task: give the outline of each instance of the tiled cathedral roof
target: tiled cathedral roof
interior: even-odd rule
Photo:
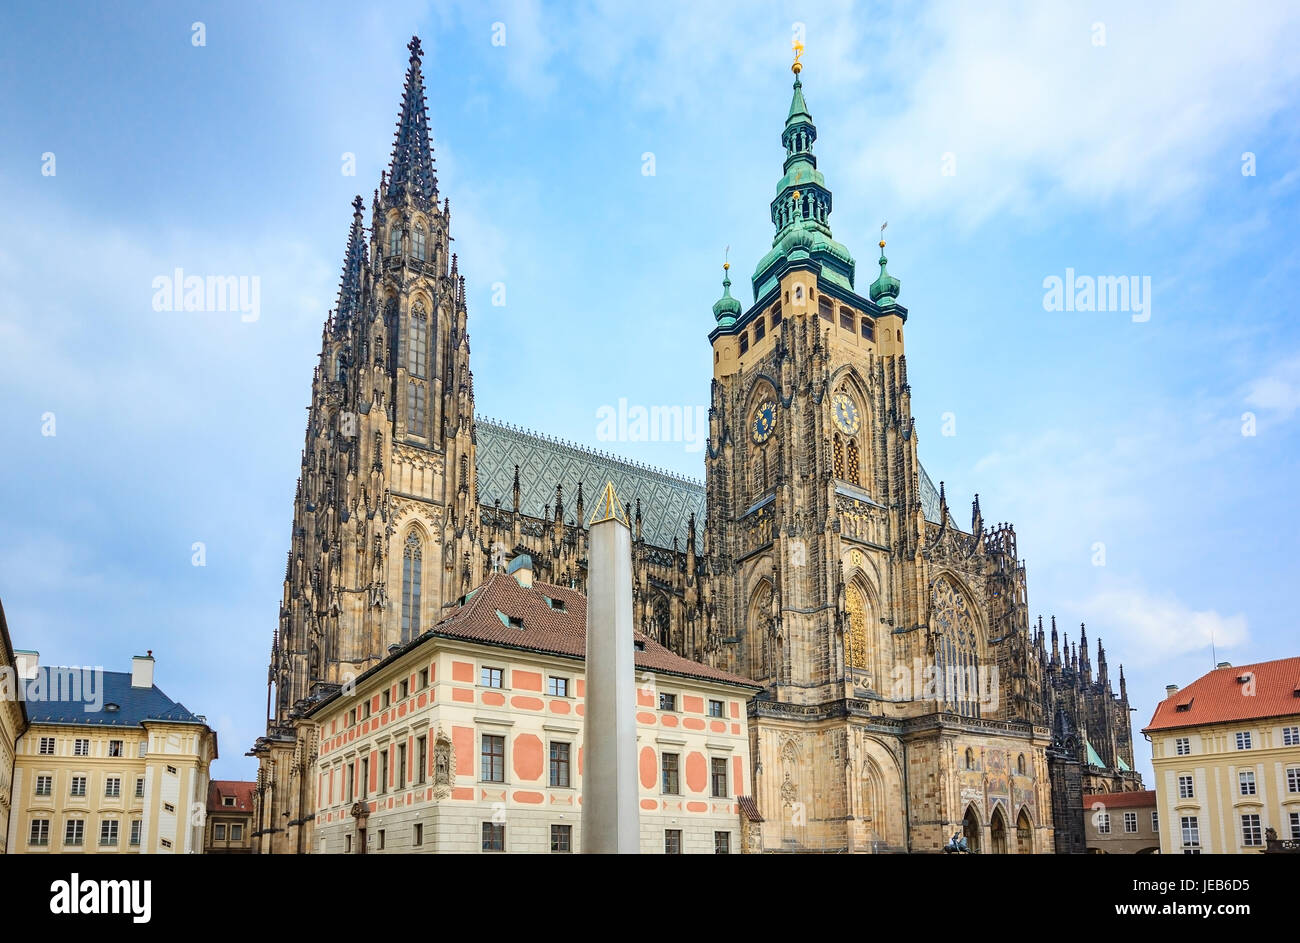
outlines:
[[[702,482],[488,419],[476,419],[478,488],[480,501],[487,506],[499,499],[503,509],[512,507],[514,466],[519,465],[521,513],[540,518],[549,504],[553,516],[557,484],[562,486],[566,521],[574,517],[578,486],[582,481],[586,508],[593,508],[603,486],[612,481],[618,495],[634,507],[640,500],[644,540],[653,545],[670,549],[676,536],[679,548],[685,550],[690,514],[696,514],[697,539],[701,538],[705,514],[705,490]]]
[[[514,465],[519,465],[521,513],[541,518],[549,505],[553,516],[556,484],[562,485],[566,521],[573,517],[579,481],[583,483],[585,502],[589,508],[606,482],[612,481],[619,496],[634,506],[640,499],[644,540],[652,545],[670,549],[675,536],[684,551],[690,514],[695,513],[697,542],[701,539],[705,518],[705,488],[702,482],[490,419],[477,418],[477,484],[481,503],[489,505],[498,500],[504,509],[513,506]],[[923,466],[919,471],[921,501],[926,521],[940,523],[940,496]]]

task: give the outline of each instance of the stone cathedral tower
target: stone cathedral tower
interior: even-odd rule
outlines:
[[[708,515],[721,624],[728,626],[729,667],[769,686],[754,706],[755,783],[766,847],[849,849],[937,848],[954,830],[1006,850],[1049,849],[1051,820],[1039,656],[1029,626],[1023,569],[1010,526],[985,529],[977,497],[969,531],[960,529],[919,463],[917,430],[911,413],[904,334],[907,315],[880,243],[879,274],[864,295],[857,290],[856,261],[830,230],[832,195],[812,150],[818,134],[805,100],[796,61],[793,97],[781,138],[786,154],[771,211],[776,237],[751,278],[755,302],[743,313],[726,274],[710,339],[715,355],[707,475]],[[924,685],[925,670],[970,681],[964,685]]]
[[[319,364],[316,368],[279,624],[271,659],[276,702],[269,713],[280,722],[314,682],[344,682],[386,655],[388,647],[418,635],[445,601],[457,599],[471,587],[469,553],[477,520],[473,427],[473,382],[470,372],[464,281],[449,250],[450,205],[439,197],[427,117],[419,40],[413,38],[391,164],[372,200],[367,240],[361,198],[356,197],[338,301],[324,328]]]

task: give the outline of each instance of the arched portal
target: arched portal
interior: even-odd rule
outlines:
[[[1016,832],[1016,854],[1033,854],[1032,827],[1026,810],[1022,809],[1017,819]]]
[[[977,853],[981,851],[981,843],[982,829],[978,814],[973,806],[967,806],[962,823],[962,832],[970,852]]]
[[[1008,842],[1006,822],[1000,807],[995,809],[991,819],[990,828],[990,836],[991,854],[1008,854]]]

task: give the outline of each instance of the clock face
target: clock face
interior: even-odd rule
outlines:
[[[854,435],[860,428],[860,416],[856,406],[850,397],[843,393],[836,393],[832,401],[833,416],[836,426],[843,432],[849,435]]]
[[[752,424],[752,436],[755,443],[761,444],[767,441],[775,428],[776,408],[774,403],[770,401],[763,401],[756,410]]]

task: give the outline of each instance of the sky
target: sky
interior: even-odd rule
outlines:
[[[1291,596],[1297,582],[1300,332],[1295,315],[1300,238],[1300,6],[1254,2],[1225,22],[1222,4],[884,4],[391,3],[8,5],[0,20],[0,590],[15,648],[40,650],[42,663],[129,669],[131,655],[154,650],[159,687],[211,721],[220,738],[214,778],[253,778],[248,748],[264,730],[267,660],[278,613],[311,380],[324,319],[336,296],[354,194],[369,198],[389,160],[410,35],[421,35],[439,179],[467,286],[478,413],[700,478],[703,455],[688,442],[600,442],[597,413],[613,403],[702,407],[709,398],[711,312],[727,251],[740,299],[752,302],[748,275],[772,243],[768,206],[780,177],[792,38],[803,38],[803,89],[818,129],[818,165],[835,197],[830,227],[857,258],[859,289],[871,282],[881,222],[907,318],[908,365],[921,459],[962,522],[976,492],[987,523],[1013,521],[1028,574],[1030,612],[1104,640],[1113,675],[1126,668],[1139,767],[1150,783],[1149,746],[1139,733],[1169,683],[1186,685],[1222,659],[1238,665],[1300,654]],[[154,279],[176,271],[258,278],[258,313],[155,311]],[[1145,311],[1049,310],[1047,285],[1068,273],[1148,284]]]

